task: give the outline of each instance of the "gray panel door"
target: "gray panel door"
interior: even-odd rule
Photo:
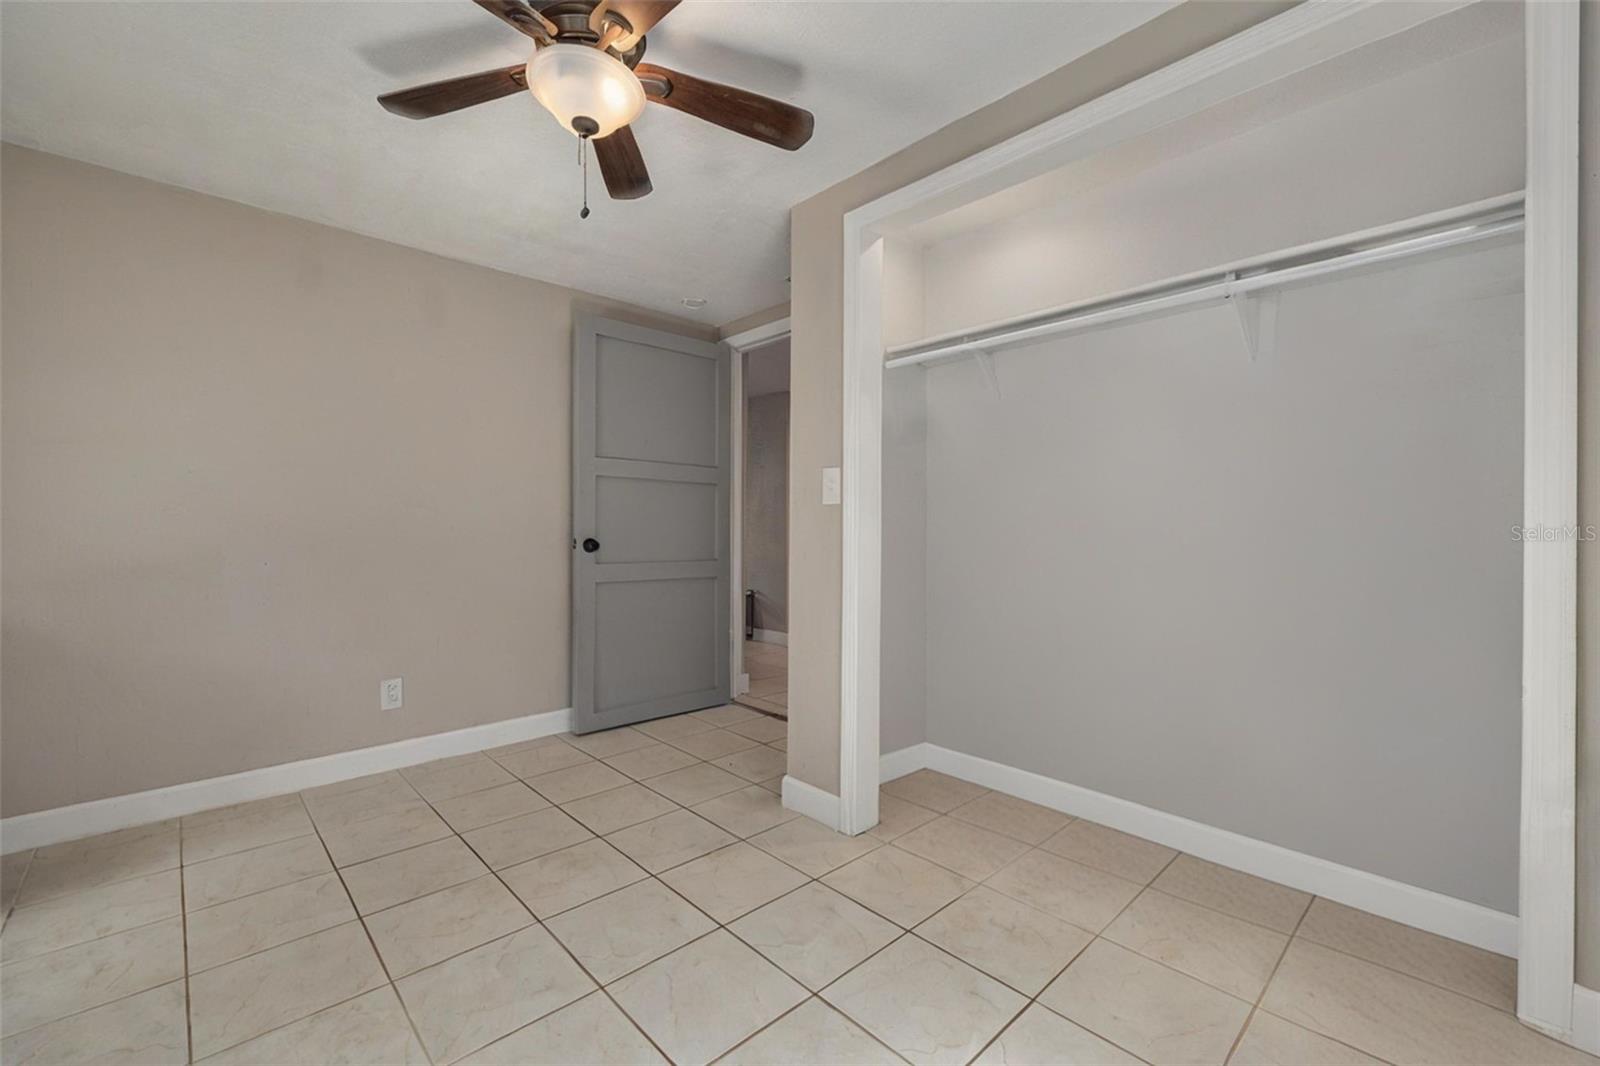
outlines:
[[[572,668],[574,732],[583,733],[724,703],[729,699],[729,585],[730,357],[724,346],[596,316],[578,317],[574,359]]]

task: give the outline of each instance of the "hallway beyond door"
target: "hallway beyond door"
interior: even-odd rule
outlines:
[[[747,639],[745,643],[744,662],[750,681],[749,690],[735,699],[737,703],[787,719],[788,714],[787,693],[788,662],[786,646]]]

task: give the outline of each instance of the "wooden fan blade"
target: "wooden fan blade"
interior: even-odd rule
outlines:
[[[602,0],[590,13],[590,26],[596,33],[603,33],[606,13],[614,12],[626,20],[631,31],[620,39],[615,46],[626,52],[644,35],[677,6],[680,0]]]
[[[548,42],[556,36],[556,27],[544,16],[522,0],[474,0],[480,6],[525,35],[538,40]]]
[[[641,62],[634,70],[652,101],[697,117],[735,132],[792,151],[804,145],[813,134],[814,116],[808,111],[759,94],[709,81]]]
[[[635,137],[628,126],[624,126],[605,137],[590,140],[609,194],[614,199],[626,200],[640,198],[651,192],[653,187]]]
[[[525,63],[513,66],[445,80],[387,94],[378,98],[380,105],[390,112],[407,118],[418,119],[440,115],[513,94],[525,88]]]

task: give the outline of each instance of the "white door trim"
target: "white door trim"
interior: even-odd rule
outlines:
[[[879,757],[879,643],[882,480],[882,237],[900,226],[950,210],[1286,75],[1445,14],[1464,3],[1402,4],[1309,0],[1271,19],[846,213],[843,223],[843,445],[839,828],[858,833],[875,824]],[[1576,142],[1578,38],[1576,0],[1528,4],[1528,109],[1527,357],[1526,514],[1527,524],[1568,527],[1576,523]],[[1524,680],[1519,1015],[1562,1039],[1572,1037],[1575,815],[1575,542],[1527,546],[1524,571]]]
[[[1527,91],[1527,193],[1525,242],[1524,527],[1575,531],[1577,520],[1578,195],[1579,121],[1579,2],[1573,0],[1525,4]],[[1577,539],[1571,534],[1556,540],[1523,540],[1523,690],[1518,1015],[1527,1023],[1561,1038],[1573,1032],[1576,871],[1576,662]]]
[[[731,421],[732,457],[730,507],[730,565],[731,569],[730,640],[730,698],[736,698],[749,687],[743,663],[744,643],[743,635],[744,621],[742,570],[742,519],[746,407],[744,397],[744,357],[747,352],[788,336],[790,332],[790,318],[786,316],[724,338],[723,343],[731,348]]]
[[[723,339],[723,343],[727,344],[737,352],[744,353],[787,336],[791,333],[790,316],[785,316],[730,336]]]

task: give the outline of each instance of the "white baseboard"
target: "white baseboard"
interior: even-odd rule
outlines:
[[[752,639],[757,642],[783,646],[788,646],[788,632],[759,629],[754,629]]]
[[[1573,1004],[1573,1030],[1570,1043],[1590,1054],[1600,1056],[1600,992],[1575,984]]]
[[[242,802],[292,792],[447,757],[565,732],[570,728],[571,712],[568,708],[223,776],[0,819],[0,850],[6,853],[53,844]]]
[[[784,807],[797,812],[836,830],[840,824],[840,801],[838,796],[802,782],[791,776],[786,775],[783,779],[781,800]]]
[[[921,743],[880,755],[880,783],[890,781],[927,767],[929,756],[927,743]]]
[[[1200,858],[1252,874],[1427,931],[1513,957],[1517,954],[1517,916],[1383,877],[1007,765],[930,744],[922,744],[881,756],[880,769],[891,779],[925,767],[1167,845]]]

